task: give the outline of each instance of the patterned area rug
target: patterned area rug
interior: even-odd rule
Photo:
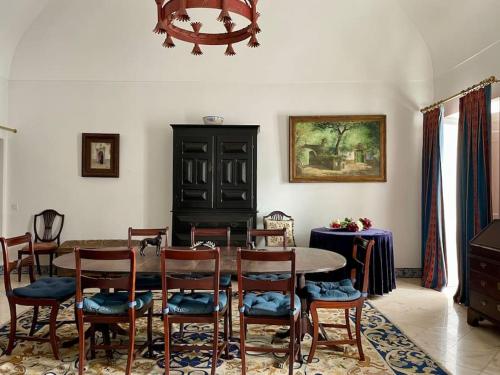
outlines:
[[[295,363],[294,374],[313,375],[360,374],[448,374],[443,368],[417,346],[383,315],[370,304],[366,303],[364,308],[362,326],[363,344],[366,360],[360,363],[357,350],[348,346],[341,353],[319,346],[311,364],[306,364],[307,356],[312,339],[307,334],[302,345],[303,364]],[[61,348],[61,361],[53,359],[49,344],[24,341],[18,343],[10,357],[4,354],[8,339],[9,325],[5,324],[0,327],[0,374],[27,374],[68,375],[77,373],[78,363],[78,349],[77,345],[67,349]],[[196,352],[173,353],[170,365],[172,375],[205,375],[210,373],[211,359],[210,353]],[[247,354],[247,374],[288,374],[287,362],[280,368],[283,359],[277,355],[265,354]],[[126,351],[115,351],[112,360],[106,358],[105,353],[98,351],[96,359],[86,362],[86,374],[122,374],[126,363]],[[133,366],[133,374],[163,374],[164,365],[163,356],[161,352],[153,359],[146,359],[139,352]],[[176,333],[175,338],[177,342],[194,342],[211,341],[212,335],[210,326],[196,325],[188,325],[182,339]],[[232,360],[218,360],[217,374],[237,375],[241,373],[241,363],[237,344],[231,344],[230,351],[236,358]],[[250,327],[248,342],[254,345],[269,344],[277,328],[262,326]],[[75,338],[77,334],[75,326],[67,324],[58,329],[58,335],[64,340]],[[18,320],[18,331],[28,332],[31,322],[31,312],[27,311]],[[71,320],[73,316],[73,307],[68,303],[61,307],[59,320]],[[145,339],[146,319],[139,319],[137,338],[139,343]],[[325,311],[322,315],[322,320],[326,322],[340,321],[341,315]],[[154,318],[154,337],[161,337],[163,324],[158,318]],[[329,331],[331,337],[347,337],[341,332]],[[39,327],[37,334],[46,335],[48,327]],[[239,330],[238,319],[235,318],[233,324],[235,335]],[[39,319],[45,319],[49,312],[42,310]],[[116,340],[126,341],[128,338],[118,336]],[[238,316],[235,304],[234,317]],[[286,345],[286,340],[276,344]]]

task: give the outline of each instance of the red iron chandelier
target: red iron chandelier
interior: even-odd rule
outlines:
[[[236,55],[233,44],[249,39],[248,46],[254,48],[260,45],[255,35],[261,31],[257,22],[260,15],[257,11],[257,6],[258,0],[170,0],[165,2],[165,0],[155,0],[157,5],[158,19],[154,32],[158,34],[165,34],[166,36],[163,46],[167,48],[171,48],[175,47],[174,39],[194,44],[192,55],[203,55],[200,45],[228,45],[224,55],[231,56]],[[217,20],[221,22],[225,28],[225,32],[221,33],[201,33],[202,23],[198,22],[191,22],[191,26],[192,30],[180,27],[176,21],[185,22],[191,21],[188,11],[188,9],[201,8],[221,10]],[[236,25],[232,19],[230,13],[237,14],[245,18],[250,22],[247,26],[240,29],[236,29]]]

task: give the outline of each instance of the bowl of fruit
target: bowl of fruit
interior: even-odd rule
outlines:
[[[352,218],[347,218],[347,217],[343,219],[338,218],[331,221],[327,228],[330,230],[335,231],[360,232],[361,231],[366,230],[372,227],[372,223],[370,219],[366,218],[359,218],[357,221]]]

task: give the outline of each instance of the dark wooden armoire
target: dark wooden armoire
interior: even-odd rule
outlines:
[[[470,241],[469,270],[470,304],[468,309],[467,322],[472,325],[477,325],[480,319],[485,318],[495,323],[500,324],[500,220],[495,220]]]
[[[257,137],[259,125],[171,125],[173,129],[173,197],[172,220],[172,246],[184,246],[190,244],[190,232],[192,224],[198,227],[222,227],[231,226],[231,243],[237,245],[245,245],[247,228],[255,228],[257,209]]]

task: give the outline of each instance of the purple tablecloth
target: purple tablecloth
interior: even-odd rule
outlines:
[[[374,295],[382,295],[391,291],[396,288],[396,281],[394,263],[393,241],[392,232],[373,228],[360,232],[333,231],[326,228],[316,228],[311,231],[310,240],[310,247],[319,248],[334,251],[346,257],[349,266],[352,255],[353,238],[357,235],[369,240],[374,239],[375,243],[372,253],[370,268],[369,283],[368,293]],[[336,279],[349,277],[348,266],[335,274],[328,276]],[[325,276],[320,276],[321,279],[325,280]]]

